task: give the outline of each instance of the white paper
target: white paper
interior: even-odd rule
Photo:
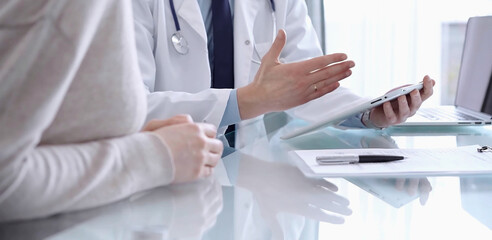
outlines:
[[[492,173],[492,152],[486,152],[480,153],[477,151],[478,145],[454,148],[432,149],[340,149],[318,150],[299,150],[293,152],[298,155],[299,166],[304,173],[309,176],[337,177],[354,176],[377,176],[400,175],[442,175],[485,174]],[[319,165],[316,161],[316,156],[333,155],[336,154],[353,154],[364,155],[368,154],[381,155],[400,155],[405,156],[404,160],[382,163],[365,163],[338,165]]]

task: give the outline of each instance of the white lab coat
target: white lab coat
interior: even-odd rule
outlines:
[[[173,0],[181,28],[182,34],[186,39],[189,45],[189,53],[181,56],[174,48],[169,38],[176,32],[168,0],[133,0],[137,48],[139,56],[139,62],[143,76],[143,80],[148,91],[148,113],[147,120],[158,118],[166,118],[183,113],[190,114],[196,122],[208,122],[218,126],[222,118],[231,90],[217,89],[210,89],[211,77],[208,55],[206,31],[197,0]],[[308,16],[304,0],[288,0],[276,1],[276,27],[274,31],[272,12],[269,0],[236,0],[234,7],[234,53],[235,87],[239,88],[252,82],[259,67],[258,63],[270,47],[278,29],[284,29],[287,34],[287,42],[281,54],[281,61],[290,62],[303,60],[322,55],[322,53],[317,36]],[[346,91],[336,91],[327,95],[327,99],[322,102],[340,103],[339,98],[345,99]]]

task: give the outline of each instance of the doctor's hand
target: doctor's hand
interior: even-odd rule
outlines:
[[[168,148],[172,157],[174,168],[174,183],[188,182],[211,175],[213,169],[217,164],[220,159],[223,149],[223,145],[221,141],[215,138],[216,134],[216,127],[210,124],[198,123],[194,123],[189,115],[180,115],[169,119],[163,120],[151,120],[143,129],[143,131],[149,131],[155,133],[159,138]]]
[[[282,213],[288,213],[297,215],[320,221],[336,224],[340,224],[344,222],[344,216],[349,216],[352,212],[349,208],[349,200],[336,193],[338,189],[337,186],[323,179],[315,179],[307,178],[295,167],[284,163],[263,161],[242,153],[237,182],[238,186],[245,188],[252,192],[254,197],[258,204],[264,219],[270,227],[272,231],[273,239],[284,239],[281,224],[278,219],[278,215]]]
[[[386,103],[371,110],[370,115],[370,120],[375,126],[383,128],[386,127],[404,122],[408,118],[414,115],[420,107],[423,101],[429,98],[433,93],[433,86],[435,85],[435,81],[428,76],[425,76],[423,80],[424,88],[420,90],[415,90],[408,94],[403,96],[398,97],[397,99]]]
[[[286,34],[284,30],[280,30],[272,46],[262,59],[262,62],[256,75],[254,81],[250,84],[237,90],[238,103],[241,119],[247,119],[255,117],[265,113],[285,110],[305,103],[322,96],[334,90],[339,87],[339,81],[351,75],[351,68],[355,66],[354,61],[346,61],[347,56],[342,53],[327,55],[300,62],[286,64],[280,63],[279,58],[281,52],[286,42]]]
[[[396,178],[395,180],[394,178],[395,184],[395,188],[400,191],[405,191],[409,196],[413,196],[418,195],[421,206],[425,205],[429,197],[430,192],[432,191],[432,187],[430,183],[427,178]]]

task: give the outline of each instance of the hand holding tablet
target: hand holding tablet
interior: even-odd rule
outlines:
[[[408,94],[416,89],[419,90],[423,88],[423,84],[421,81],[420,83],[399,88],[393,90],[379,97],[373,99],[354,106],[336,114],[328,116],[315,123],[302,128],[297,129],[282,136],[281,135],[281,139],[288,139],[310,132],[321,128],[327,126],[335,124],[347,118],[357,114],[381,105],[386,102],[396,99],[400,96]]]

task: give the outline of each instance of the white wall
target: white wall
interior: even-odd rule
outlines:
[[[353,76],[343,81],[342,85],[346,86],[363,95],[370,96],[379,95],[394,87],[420,81],[426,73],[436,80],[438,84],[446,80],[441,78],[441,46],[442,24],[446,22],[466,22],[469,17],[480,15],[492,15],[492,0],[365,0],[347,0],[341,1],[325,0],[326,53],[344,52],[357,63]],[[432,105],[440,103],[440,89],[438,85],[435,90],[435,95],[425,104]]]

